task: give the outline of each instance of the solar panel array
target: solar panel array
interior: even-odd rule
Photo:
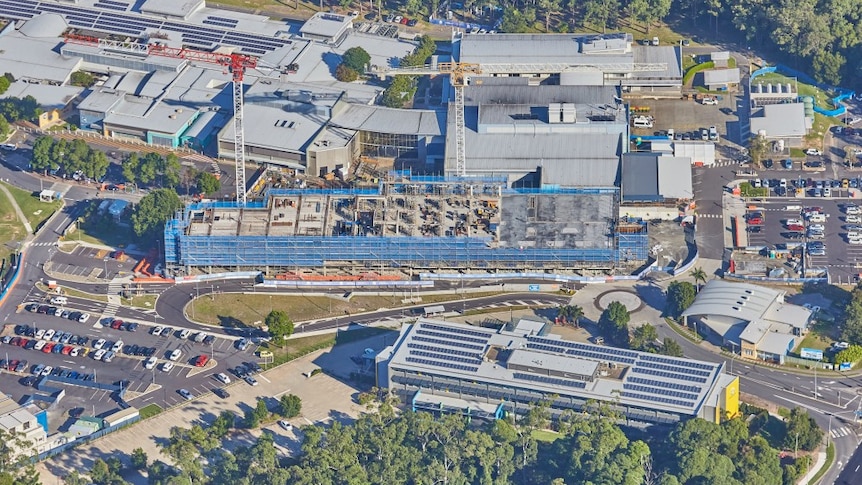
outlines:
[[[412,338],[413,341],[418,341],[436,344],[439,345],[452,345],[451,341],[442,340],[415,335]],[[483,351],[484,347],[483,346],[473,345],[465,343],[460,343],[459,347],[466,348],[479,352]]]
[[[478,370],[478,366],[471,366],[441,361],[419,358],[409,356],[404,359],[408,362],[451,369],[460,370],[468,372],[475,372]]]
[[[550,350],[556,352],[561,352],[564,350],[567,355],[578,357],[584,357],[595,360],[615,362],[630,365],[634,364],[638,356],[635,352],[609,347],[604,347],[538,337],[529,337],[527,348],[537,348],[533,345],[543,345],[558,348],[562,350]]]
[[[445,333],[426,330],[424,325],[415,332],[419,335],[421,335],[446,339],[451,339],[454,337],[452,335]],[[464,336],[458,336],[459,340],[475,344],[484,345],[487,341],[487,337],[484,339],[473,338]]]
[[[671,382],[648,379],[637,377],[630,377],[626,380],[631,383],[649,385],[653,386],[679,390],[688,392],[699,393],[701,389],[700,387],[681,384]]]
[[[485,342],[490,336],[489,332],[484,332],[455,327],[446,327],[427,323],[423,323],[421,327],[432,330],[445,331],[458,334],[483,338]]]
[[[652,362],[646,362],[642,361],[638,363],[638,367],[655,369],[701,377],[707,377],[711,375],[711,372],[704,371],[688,368],[684,368],[674,365],[663,364]]]
[[[435,350],[434,352],[429,352],[418,350],[411,350],[409,354],[414,356],[430,358],[431,359],[446,359],[446,361],[452,361],[466,364],[477,365],[481,364],[481,358],[478,357],[468,358],[451,355],[442,355]]]
[[[707,379],[704,377],[699,377],[671,372],[664,371],[636,366],[631,369],[632,372],[673,379],[689,381],[690,382],[705,383]]]
[[[432,351],[444,353],[450,355],[456,356],[471,357],[476,358],[479,354],[475,351],[467,351],[461,350],[442,347],[438,347],[427,345],[411,343],[407,343],[407,347],[413,349]],[[447,345],[451,345],[450,343],[444,343]]]
[[[580,388],[586,388],[586,383],[582,381],[555,378],[531,374],[521,373],[513,373],[513,377],[519,379],[542,383],[567,387]]]
[[[688,360],[679,360],[647,354],[641,356],[641,360],[680,366],[709,371],[713,370],[715,366],[711,364],[707,364]]]
[[[166,21],[131,13],[127,14],[119,12],[128,10],[130,4],[112,0],[98,0],[95,5],[99,9],[56,3],[41,3],[30,0],[0,0],[0,17],[7,17],[17,19],[29,19],[41,13],[56,13],[62,15],[70,26],[116,34],[140,36],[148,29],[166,32],[175,32],[181,34],[183,43],[203,48],[213,48],[214,44],[236,46],[246,53],[262,55],[292,43],[290,40],[283,40],[268,36],[234,31],[238,21],[224,17],[208,16],[210,26],[204,26]]]
[[[625,383],[623,388],[627,390],[637,391],[645,393],[678,398],[689,401],[688,405],[691,405],[698,397],[698,395],[679,391],[635,384]]]
[[[668,398],[656,396],[657,397],[649,396],[633,392],[623,391],[621,394],[622,397],[644,400],[645,401],[655,402],[673,405],[683,407],[691,407],[692,404],[690,402],[682,401],[675,399]]]

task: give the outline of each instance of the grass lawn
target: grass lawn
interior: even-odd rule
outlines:
[[[137,239],[130,226],[117,224],[108,217],[100,216],[91,216],[83,219],[80,229],[70,233],[66,240],[69,241],[81,241],[99,245],[103,245],[115,248],[122,248]],[[96,198],[91,204],[91,210],[94,214],[101,200]]]
[[[693,78],[697,73],[707,69],[712,69],[714,66],[714,62],[708,61],[693,66],[686,71],[683,78],[683,86],[687,86],[692,83]]]
[[[163,410],[161,407],[155,404],[149,404],[139,410],[139,412],[141,419],[146,419],[156,415],[162,412]]]
[[[843,125],[843,123],[840,119],[833,117],[828,117],[819,113],[814,113],[814,122],[811,130],[808,135],[806,135],[805,139],[810,142],[822,143],[822,138],[829,128],[829,126],[836,125]]]
[[[146,295],[134,296],[130,299],[125,298],[121,298],[122,305],[147,309],[153,309],[155,305],[158,295],[148,294]]]
[[[537,441],[550,443],[564,436],[562,434],[549,430],[543,430],[535,429],[531,431],[531,437]]]
[[[269,342],[260,348],[272,351],[273,355],[273,361],[271,365],[278,365],[318,350],[379,335],[389,334],[396,335],[395,330],[381,328],[367,327],[354,330],[340,331],[336,333],[292,338],[285,341],[281,347]]]
[[[26,236],[26,232],[22,223],[18,221],[18,218],[11,201],[5,194],[0,194],[0,258],[8,258],[18,247],[17,243],[23,240]]]
[[[356,296],[347,301],[341,299],[317,296],[312,297],[259,294],[243,294],[229,293],[203,296],[194,300],[186,312],[196,321],[206,324],[231,327],[238,326],[259,326],[272,309],[285,310],[294,321],[303,321],[329,317],[342,316],[348,317],[352,314],[386,308],[394,308],[406,305],[400,301],[409,297],[409,293],[396,296]],[[461,294],[423,296],[421,305],[461,299]],[[468,294],[468,298],[496,295],[496,292]]]
[[[838,332],[836,326],[832,323],[826,322],[815,318],[814,323],[809,332],[797,348],[797,351],[803,347],[824,350],[831,346],[838,338]]]
[[[826,458],[825,462],[818,472],[812,478],[808,483],[818,483],[822,477],[830,468],[834,461],[835,457],[835,451],[834,442],[829,442],[829,443],[826,449]]]
[[[4,184],[12,194],[34,231],[57,210],[62,207],[62,201],[55,201],[50,203],[42,202],[38,197],[29,192],[13,186],[4,182]]]

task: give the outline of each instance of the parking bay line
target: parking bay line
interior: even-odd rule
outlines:
[[[271,383],[271,381],[264,376],[260,374],[256,377],[262,379],[268,383]]]

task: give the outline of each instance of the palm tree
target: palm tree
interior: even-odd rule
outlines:
[[[697,290],[699,291],[699,282],[705,283],[707,279],[707,275],[702,268],[698,267],[693,269],[691,275],[695,282]]]
[[[577,328],[579,325],[579,319],[584,316],[583,307],[576,305],[560,305],[558,308],[558,318],[564,323],[570,323]]]

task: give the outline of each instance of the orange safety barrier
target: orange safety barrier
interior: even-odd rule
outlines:
[[[141,269],[146,262],[146,258],[142,258],[135,266],[133,269],[133,273],[136,273],[141,272]]]
[[[156,276],[152,276],[148,277],[135,277],[132,281],[136,283],[155,283],[170,284],[174,283],[174,280],[164,278]]]

